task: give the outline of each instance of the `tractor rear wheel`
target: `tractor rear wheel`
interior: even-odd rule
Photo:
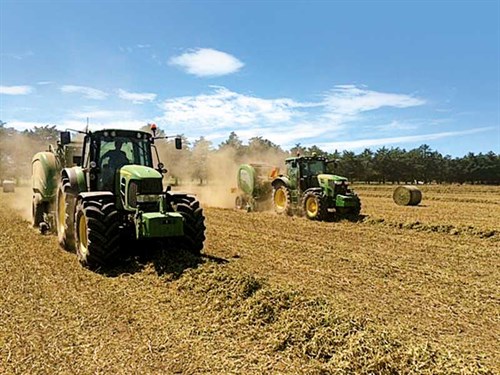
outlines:
[[[305,214],[308,219],[313,220],[325,220],[328,215],[326,204],[321,193],[314,191],[305,193],[303,200],[303,209]]]
[[[285,185],[281,185],[274,189],[273,194],[273,202],[274,208],[276,213],[281,214],[285,214],[290,215],[292,214],[291,201],[291,194],[289,189]]]
[[[119,214],[113,200],[109,198],[100,198],[96,200],[86,201],[79,201],[76,208],[76,252],[80,263],[85,267],[93,270],[110,265],[115,261],[118,255],[120,235],[119,230]]]
[[[184,219],[184,234],[180,239],[179,247],[188,251],[195,255],[200,255],[205,238],[205,230],[206,228],[204,222],[205,218],[203,214],[203,210],[200,206],[199,200],[192,196],[186,196],[178,198],[174,197],[174,202],[176,205],[176,211],[182,215]]]
[[[46,212],[45,205],[41,200],[42,198],[40,193],[34,193],[32,200],[32,223],[33,227],[38,228],[40,223],[42,223],[44,219],[43,214]]]
[[[63,178],[59,187],[58,190],[56,205],[56,225],[59,244],[65,249],[69,251],[75,251],[75,231],[74,227],[75,215],[75,197],[68,193],[71,184],[67,178]]]

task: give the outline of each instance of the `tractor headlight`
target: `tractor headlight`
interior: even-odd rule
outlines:
[[[131,181],[129,185],[128,192],[128,205],[135,208],[137,205],[138,184],[136,181]]]

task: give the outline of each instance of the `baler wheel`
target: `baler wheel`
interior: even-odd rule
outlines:
[[[38,228],[40,223],[43,222],[44,218],[43,215],[45,211],[45,205],[41,200],[42,198],[40,193],[34,193],[32,200],[32,223],[33,227]]]
[[[239,210],[246,208],[247,203],[243,196],[240,195],[235,198],[235,208]]]
[[[67,178],[63,178],[59,187],[58,190],[56,205],[56,225],[59,244],[65,249],[69,251],[74,251],[75,249],[75,205],[75,197],[68,193],[71,184]]]

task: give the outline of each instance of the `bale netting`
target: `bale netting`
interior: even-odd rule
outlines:
[[[417,205],[421,202],[422,198],[422,193],[417,187],[413,186],[406,185],[404,186],[400,186],[395,189],[393,195],[393,199],[395,203],[402,206],[407,206],[409,205],[413,206]]]
[[[10,180],[4,180],[2,183],[3,188],[3,192],[6,193],[11,193],[15,192],[15,182]]]

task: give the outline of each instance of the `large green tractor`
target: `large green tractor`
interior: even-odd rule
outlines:
[[[349,188],[347,178],[328,173],[329,165],[335,163],[322,157],[312,156],[300,156],[285,159],[286,173],[275,178],[272,183],[273,189],[273,203],[275,210],[278,214],[299,215],[305,214],[310,220],[330,220],[336,215],[359,215],[361,208],[361,202],[356,193]]]
[[[76,252],[81,265],[93,269],[111,265],[120,256],[122,245],[136,239],[143,243],[148,241],[187,250],[195,254],[200,254],[205,238],[204,214],[198,201],[194,196],[178,193],[171,193],[169,187],[163,189],[162,178],[166,170],[161,162],[154,168],[152,153],[155,137],[147,132],[111,129],[85,133],[81,156],[75,159],[77,166],[69,166],[66,158],[62,158],[70,144],[69,133],[63,131],[57,152],[45,152],[34,155],[34,178],[33,223],[43,228],[55,226],[61,247]],[[176,138],[176,149],[182,147],[180,138]],[[40,182],[35,190],[35,179]]]

